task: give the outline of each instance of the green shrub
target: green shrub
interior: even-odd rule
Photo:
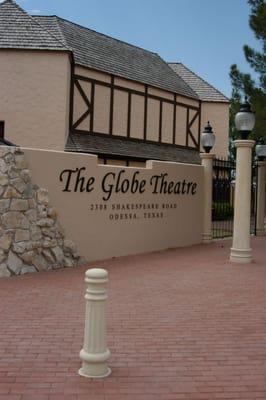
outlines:
[[[214,202],[212,206],[212,218],[214,221],[225,220],[231,219],[233,217],[234,211],[233,207],[231,206],[229,202]]]

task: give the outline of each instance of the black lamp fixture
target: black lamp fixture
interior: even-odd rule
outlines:
[[[255,123],[255,116],[254,112],[252,112],[250,104],[248,101],[247,96],[245,97],[245,101],[244,103],[240,105],[240,111],[236,114],[235,119],[235,124],[236,128],[240,133],[240,137],[242,140],[246,140],[254,127]]]
[[[206,153],[210,153],[210,152],[213,147],[215,143],[215,136],[213,132],[212,125],[211,127],[209,120],[208,122],[204,129],[202,133],[201,140],[201,144],[204,149]]]
[[[264,140],[265,139],[261,138],[258,140],[258,144],[255,147],[255,151],[257,158],[258,161],[264,161],[266,157],[266,145],[264,144]]]

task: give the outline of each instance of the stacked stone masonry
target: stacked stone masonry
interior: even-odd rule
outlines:
[[[27,165],[24,154],[18,147],[1,147],[0,148],[0,277],[6,277],[45,270],[76,266],[82,262],[77,253],[76,247],[72,241],[65,238],[64,232],[58,220],[57,212],[50,204],[48,191],[32,183],[30,171]]]

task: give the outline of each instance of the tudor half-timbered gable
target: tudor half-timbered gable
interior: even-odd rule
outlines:
[[[144,159],[149,157],[159,159],[164,158],[176,161],[180,159],[180,148],[199,150],[200,116],[200,104],[198,97],[184,81],[156,54],[109,37],[57,17],[43,17],[39,16],[34,18],[41,25],[48,29],[63,35],[68,46],[73,49],[74,61],[72,72],[70,110],[70,134],[67,144],[67,150],[83,150],[109,155],[118,155]],[[191,160],[196,156],[191,153]],[[161,144],[160,150],[157,144]]]

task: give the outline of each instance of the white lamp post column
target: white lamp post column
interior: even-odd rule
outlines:
[[[255,143],[253,140],[248,140],[248,136],[254,127],[255,123],[255,116],[246,97],[245,102],[241,105],[240,110],[235,117],[235,125],[240,134],[240,140],[234,141],[237,153],[236,158],[236,179],[235,190],[234,213],[233,243],[231,248],[230,261],[238,263],[249,263],[252,259],[252,252],[250,244],[250,226],[251,204],[251,179],[252,157],[252,149]]]
[[[212,194],[213,172],[213,160],[216,156],[214,154],[206,153],[201,153],[200,156],[202,160],[202,165],[204,168],[204,211],[203,234],[203,243],[210,243],[212,240]]]
[[[257,191],[257,200],[256,221],[256,234],[259,236],[264,236],[265,234],[264,222],[265,214],[265,174],[266,162],[264,161],[258,161],[258,170]]]
[[[215,143],[215,136],[209,121],[208,121],[202,133],[201,138],[201,144],[205,152],[200,154],[202,161],[202,165],[204,168],[204,208],[203,212],[204,216],[203,225],[203,243],[210,243],[212,239],[212,192],[213,170],[213,164],[214,154],[210,154],[210,152],[213,147]]]
[[[251,172],[252,148],[255,143],[253,140],[235,140],[235,145],[237,150],[236,167],[235,201],[234,204],[234,219],[233,242],[231,250],[230,259],[232,262],[243,263],[249,263],[252,259],[252,252],[250,244],[250,226],[251,204]]]

